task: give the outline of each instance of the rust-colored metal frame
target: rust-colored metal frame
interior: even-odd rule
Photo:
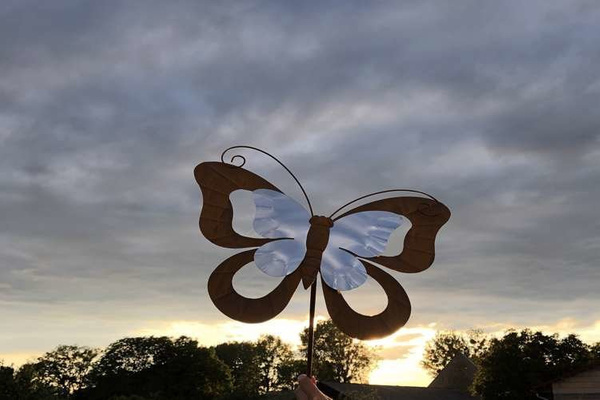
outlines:
[[[233,276],[243,267],[252,262],[256,248],[276,239],[254,238],[243,236],[235,232],[232,226],[233,210],[229,197],[232,192],[240,189],[252,191],[258,189],[280,190],[261,177],[241,167],[223,162],[204,162],[196,167],[194,173],[203,195],[203,204],[199,222],[201,232],[211,242],[222,247],[248,249],[223,261],[210,276],[208,284],[209,296],[217,308],[226,315],[235,320],[252,323],[263,322],[276,316],[286,307],[306,272],[306,268],[302,265],[291,274],[285,277],[275,289],[265,296],[257,299],[247,298],[236,292],[232,284]],[[387,308],[377,315],[370,316],[359,314],[348,305],[341,293],[329,287],[322,281],[323,291],[327,309],[334,323],[346,334],[359,339],[372,339],[389,335],[404,325],[409,318],[411,310],[409,298],[400,284],[390,275],[374,264],[378,264],[399,272],[414,273],[430,268],[435,256],[434,242],[439,229],[449,220],[450,212],[446,206],[432,198],[403,196],[378,200],[357,207],[337,217],[333,221],[354,213],[372,210],[389,211],[408,218],[412,225],[405,238],[403,251],[395,257],[381,256],[370,258],[360,258],[369,276],[379,283],[388,297]]]

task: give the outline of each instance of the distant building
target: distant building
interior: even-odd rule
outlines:
[[[454,358],[453,358],[431,383],[430,382],[429,388],[441,388],[457,390],[464,392],[468,392],[470,386],[473,382],[477,368],[473,362],[468,357],[461,353]]]
[[[570,376],[561,379],[552,383],[553,400],[600,400],[600,364],[596,364],[591,366],[586,370],[577,372]]]
[[[473,380],[476,368],[469,358],[461,354],[453,359],[437,376],[428,387],[416,387],[358,384],[345,384],[333,382],[319,382],[319,388],[327,395],[335,399],[370,400],[472,400],[477,398],[469,395],[468,388]]]

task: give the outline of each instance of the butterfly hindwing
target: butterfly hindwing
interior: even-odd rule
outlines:
[[[379,284],[387,295],[387,306],[382,312],[376,315],[364,315],[357,312],[350,307],[342,294],[323,283],[323,293],[328,313],[338,328],[348,335],[357,339],[368,340],[383,337],[391,334],[406,324],[410,316],[411,310],[410,300],[402,287],[394,277],[366,261],[360,260],[366,270],[367,274]]]
[[[320,272],[323,280],[328,286],[336,290],[350,290],[361,286],[367,279],[367,273],[364,267],[358,258],[346,251],[342,249],[328,245],[323,253]]]
[[[301,241],[292,239],[284,239],[271,242],[264,245],[259,248],[254,255],[254,259],[255,263],[260,270],[266,274],[273,277],[283,277],[288,275],[296,270],[303,260],[306,252],[305,244]]]
[[[235,320],[250,323],[256,323],[263,322],[275,317],[287,306],[301,279],[300,271],[296,270],[281,281],[277,287],[263,297],[257,298],[248,298],[239,294],[233,286],[233,277],[240,269],[254,261],[254,254],[256,250],[252,249],[234,255],[228,258],[219,265],[209,277],[208,286],[208,294],[215,305],[222,313]]]

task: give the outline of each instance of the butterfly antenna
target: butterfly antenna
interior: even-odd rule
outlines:
[[[297,178],[286,165],[284,165],[281,161],[271,154],[261,149],[252,146],[241,145],[230,147],[223,151],[221,155],[221,162],[225,163],[225,154],[229,151],[235,149],[249,149],[257,151],[268,156],[274,160],[284,168],[291,176],[295,181],[301,190],[308,205],[311,215],[314,216],[313,208],[306,192],[304,188],[301,184]],[[240,168],[244,166],[246,162],[246,158],[241,155],[237,154],[232,156],[230,160],[230,164],[233,164],[236,158],[243,160],[241,164],[235,166]]]
[[[438,203],[440,202],[435,198],[429,194],[421,191],[410,189],[389,189],[368,194],[355,199],[343,205],[333,212],[329,217],[329,218],[333,219],[333,216],[339,212],[346,207],[354,203],[369,197],[382,194],[394,192],[408,192],[421,194],[426,196]]]

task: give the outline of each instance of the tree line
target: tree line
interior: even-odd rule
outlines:
[[[196,340],[183,336],[178,338],[160,337],[129,337],[118,340],[102,349],[73,345],[62,345],[36,359],[17,368],[0,364],[0,400],[208,400],[221,399],[225,400],[252,399],[274,391],[293,389],[298,375],[306,371],[305,357],[308,338],[308,329],[300,333],[301,345],[297,352],[277,336],[265,335],[253,342],[229,342],[210,347],[200,346]],[[365,382],[376,361],[376,353],[342,333],[331,321],[318,322],[315,329],[314,374],[322,380],[332,380],[340,382]]]
[[[427,343],[421,365],[435,377],[453,358],[462,353],[470,358],[478,368],[474,380],[470,388],[472,394],[478,396],[483,400],[538,400],[541,393],[547,394],[551,383],[577,371],[582,371],[587,368],[600,365],[600,342],[591,345],[583,342],[573,333],[561,339],[557,334],[550,335],[525,329],[520,331],[509,330],[500,338],[491,337],[478,330],[471,330],[464,334],[451,331],[437,333],[435,337]]]
[[[0,364],[0,400],[239,400],[253,399],[276,391],[293,389],[298,375],[305,372],[308,331],[300,332],[301,347],[295,351],[277,336],[265,335],[253,342],[229,342],[210,347],[200,346],[197,341],[188,337],[131,337],[120,339],[103,349],[72,345],[61,345],[19,368]],[[575,371],[582,370],[592,365],[600,365],[600,343],[588,345],[572,334],[562,338],[528,330],[510,330],[497,339],[474,329],[466,333],[440,332],[427,343],[421,365],[435,377],[455,356],[461,353],[469,357],[478,368],[470,391],[484,400],[538,400],[537,395],[547,390],[549,383]],[[320,380],[347,383],[364,383],[378,359],[373,350],[343,334],[331,321],[318,322],[315,330],[314,373]]]

